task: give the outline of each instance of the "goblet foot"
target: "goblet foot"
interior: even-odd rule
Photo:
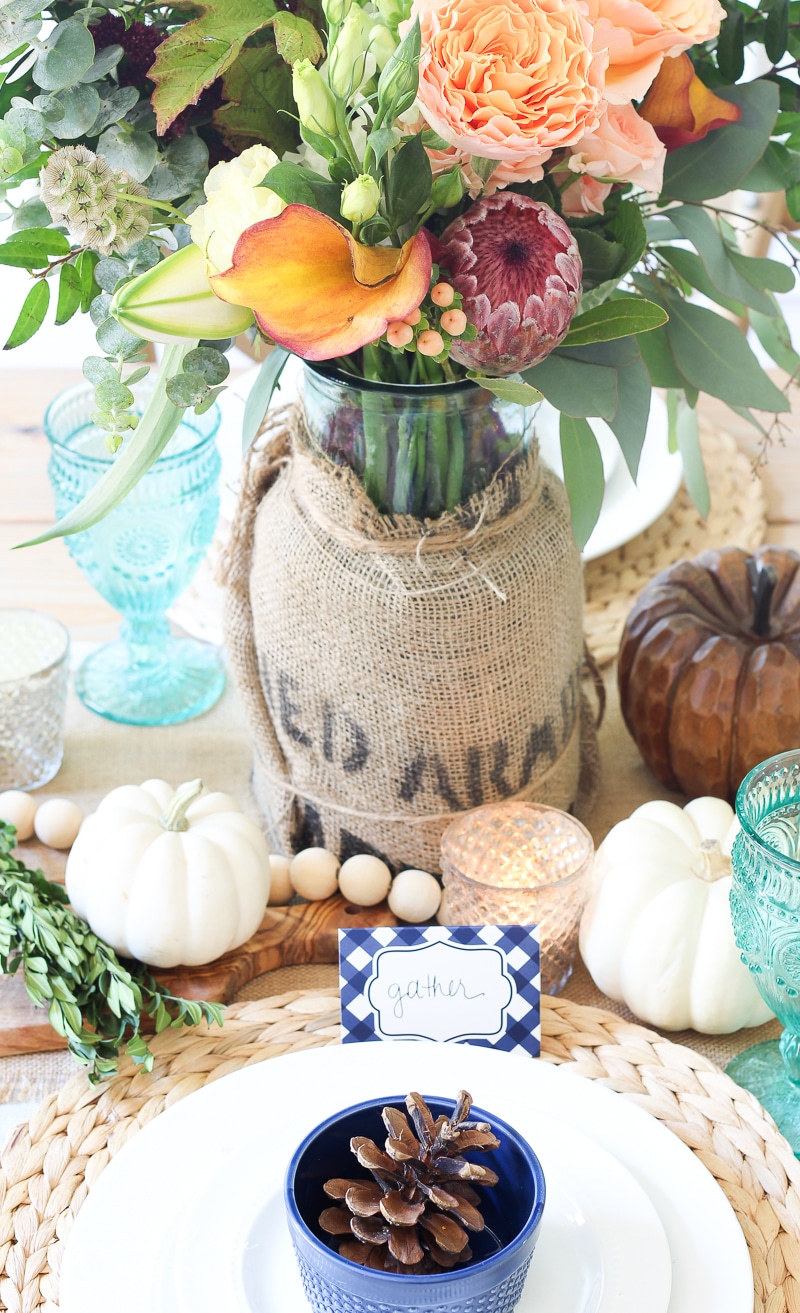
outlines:
[[[197,717],[214,705],[221,695],[225,684],[225,671],[215,648],[192,639],[169,637],[155,650],[151,648],[146,661],[140,658],[141,651],[121,640],[108,644],[92,654],[83,662],[75,676],[76,693],[88,708],[109,719],[123,723],[139,725],[166,725],[178,723]]]
[[[781,1132],[790,1144],[796,1156],[800,1156],[800,1085],[789,1078],[781,1052],[780,1040],[771,1040],[752,1046],[739,1054],[726,1066],[726,1072],[736,1083],[752,1092],[773,1118]]]

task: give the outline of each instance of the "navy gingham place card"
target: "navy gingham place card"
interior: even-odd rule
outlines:
[[[520,1049],[536,1057],[540,1050],[540,952],[537,926],[401,926],[339,930],[339,962],[343,1042],[421,1039],[470,1043],[508,1051]]]

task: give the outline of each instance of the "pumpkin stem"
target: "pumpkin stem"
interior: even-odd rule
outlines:
[[[160,819],[160,823],[165,830],[176,832],[188,831],[189,825],[186,814],[189,807],[201,794],[204,786],[202,780],[198,779],[182,785],[176,790],[168,809]]]
[[[751,557],[745,562],[751,588],[754,608],[752,630],[757,637],[768,636],[770,629],[772,600],[777,581],[777,572],[771,564],[758,565],[755,558]]]
[[[730,859],[723,854],[719,841],[715,840],[704,840],[700,843],[698,861],[692,865],[692,871],[694,875],[708,883],[712,883],[731,874],[731,866]]]

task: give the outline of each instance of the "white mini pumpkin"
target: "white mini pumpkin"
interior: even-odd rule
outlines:
[[[255,933],[264,916],[270,888],[269,848],[262,833],[229,796],[220,792],[202,794],[202,782],[196,781],[176,789],[156,778],[138,786],[122,786],[111,791],[83,823],[66,865],[66,888],[74,910],[118,952],[159,968],[207,963],[245,942]]]
[[[613,828],[596,852],[595,891],[585,909],[580,930],[580,953],[596,985],[611,998],[623,1003],[640,1019],[666,1030],[694,1029],[706,1034],[727,1033],[765,1023],[772,1015],[742,961],[734,939],[729,907],[731,881],[730,852],[738,827],[732,808],[723,800],[705,796],[692,801],[683,809],[667,801],[647,802]]]

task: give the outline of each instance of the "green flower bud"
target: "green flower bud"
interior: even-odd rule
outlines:
[[[355,6],[348,14],[329,56],[328,63],[328,82],[335,95],[342,99],[347,100],[358,90],[365,76],[366,59],[364,26],[361,9]]]
[[[380,187],[376,180],[369,174],[362,174],[343,189],[341,198],[340,211],[343,217],[351,222],[359,224],[366,222],[376,214],[380,197]]]
[[[437,209],[450,209],[459,203],[465,190],[462,168],[458,165],[451,170],[436,177],[432,185],[430,203]]]
[[[395,30],[399,24],[409,18],[413,0],[374,0],[377,9],[384,21]]]
[[[398,41],[396,37],[384,23],[374,23],[368,37],[367,49],[374,57],[380,71],[384,68],[397,49]]]
[[[336,26],[340,26],[344,21],[352,6],[353,0],[323,0],[323,9],[326,20],[329,25]]]
[[[416,99],[419,77],[418,67],[421,53],[421,32],[418,18],[385,66],[378,83],[378,111],[380,119],[394,120],[410,108]]]
[[[303,59],[294,65],[292,71],[292,88],[301,124],[312,131],[325,136],[334,136],[336,131],[335,101],[323,77],[308,59]]]

